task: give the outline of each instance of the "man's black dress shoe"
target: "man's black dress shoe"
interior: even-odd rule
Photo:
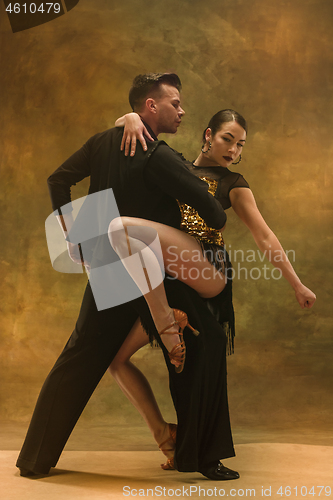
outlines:
[[[30,478],[32,479],[37,478],[35,479],[46,476],[48,474],[37,473],[33,471],[27,469],[21,468],[20,469],[20,476]]]
[[[238,479],[240,476],[238,472],[230,469],[226,467],[220,462],[215,463],[210,465],[205,468],[202,468],[199,472],[205,476],[206,477],[213,480],[229,480]]]

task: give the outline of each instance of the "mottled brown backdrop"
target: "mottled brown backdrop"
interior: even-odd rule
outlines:
[[[233,428],[314,432],[317,428],[331,430],[333,365],[332,360],[332,179],[333,5],[331,0],[177,0],[147,2],[143,0],[83,0],[69,13],[44,25],[13,34],[1,3],[1,272],[0,276],[1,306],[0,329],[1,421],[28,422],[41,384],[73,329],[85,284],[85,276],[59,274],[51,268],[45,240],[44,223],[51,210],[46,184],[46,177],[92,135],[113,125],[115,118],[129,110],[127,102],[128,89],[135,74],[151,71],[176,71],[183,81],[183,105],[187,113],[177,136],[166,138],[171,145],[193,160],[200,147],[201,132],[211,115],[222,108],[233,107],[249,120],[249,136],[239,169],[251,185],[262,214],[287,250],[301,279],[317,293],[318,301],[312,310],[300,310],[289,285],[266,270],[258,255],[251,262],[256,247],[247,229],[230,211],[226,239],[239,279],[235,279],[234,294],[237,322],[236,354],[229,359],[229,388]],[[83,421],[141,425],[141,419],[126,401],[111,378],[105,376],[83,415]],[[135,357],[152,380],[165,415],[173,415],[161,352],[145,349]],[[73,189],[75,198],[86,193],[87,183]],[[247,262],[241,262],[241,253],[233,254],[236,249],[242,249]]]

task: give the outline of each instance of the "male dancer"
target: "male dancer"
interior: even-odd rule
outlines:
[[[90,175],[90,194],[109,188],[113,189],[120,214],[150,219],[179,228],[180,215],[176,198],[195,207],[210,226],[218,229],[224,226],[226,217],[221,206],[208,192],[207,184],[193,176],[186,169],[180,156],[165,144],[156,141],[149,144],[147,153],[140,149],[132,159],[119,152],[123,130],[114,128],[94,136],[49,177],[48,181],[53,209],[58,210],[70,201],[70,186]],[[55,466],[73,428],[91,395],[139,315],[152,330],[154,325],[143,297],[126,304],[98,311],[88,282],[75,330],[43,385],[17,464],[23,476],[32,476],[48,473],[50,468]],[[202,334],[198,337],[186,337],[187,355],[186,366],[182,374],[176,374],[163,347],[170,375],[170,386],[178,417],[178,427],[175,466],[180,471],[197,471],[214,480],[236,479],[239,474],[220,465],[219,459],[234,456],[227,402],[225,364],[214,372],[214,356],[224,356],[226,340],[220,327],[196,292],[178,281],[166,280],[166,291],[170,306],[180,308],[188,314],[191,322]],[[175,133],[184,113],[180,103],[180,80],[176,74],[148,74],[137,77],[130,92],[130,99],[136,109],[141,109],[141,115],[151,136],[155,139],[162,132]],[[216,394],[211,399],[205,391],[205,384],[216,384],[220,393],[217,405]]]

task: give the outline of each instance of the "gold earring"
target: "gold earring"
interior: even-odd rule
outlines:
[[[241,154],[240,154],[237,162],[231,164],[235,165],[239,164],[241,162],[242,158]]]
[[[207,149],[205,152],[203,148],[205,147],[205,144],[203,145],[201,149],[202,153],[206,153],[210,150],[212,146],[211,141],[208,141],[209,145],[208,149]]]

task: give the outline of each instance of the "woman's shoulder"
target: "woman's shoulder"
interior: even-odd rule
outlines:
[[[229,169],[225,169],[227,170],[227,174],[225,177],[225,181],[226,179],[229,189],[229,191],[234,188],[239,187],[245,187],[249,188],[250,187],[243,175],[237,172],[230,171]]]
[[[219,187],[217,193],[216,193],[222,204],[223,208],[227,209],[231,207],[230,192],[235,188],[249,188],[249,185],[242,175],[241,173],[231,171],[227,168],[224,169],[223,177],[221,176],[219,183]]]

